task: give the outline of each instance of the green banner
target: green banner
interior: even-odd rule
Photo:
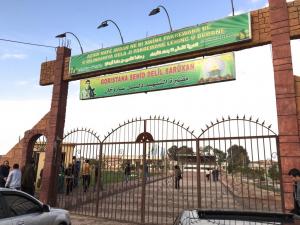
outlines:
[[[146,69],[108,75],[87,79],[81,80],[80,85],[80,100],[122,95],[136,93],[183,87],[198,85],[209,83],[231,80],[235,80],[235,72],[234,53],[227,53],[221,55],[209,57],[202,59],[193,60]]]
[[[182,54],[208,48],[219,46],[251,39],[250,13],[240,15],[219,20],[192,27],[186,28],[162,35],[156,36],[133,42],[109,48],[102,49],[71,57],[69,68],[69,73],[72,75],[80,74],[112,68],[118,67],[130,64],[138,63],[155,59],[165,58],[171,56]]]

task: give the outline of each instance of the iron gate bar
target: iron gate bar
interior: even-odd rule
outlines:
[[[228,140],[229,138],[227,137],[220,137],[208,138],[198,137],[200,138],[190,139],[192,138],[186,139],[177,139],[175,140],[179,142],[190,141],[194,141],[197,139],[205,141],[206,139],[207,141],[214,140]],[[263,138],[277,138],[277,135],[260,135],[256,136],[249,136],[239,137],[233,136],[235,137],[230,137],[230,139],[234,140],[243,139]],[[109,145],[117,143],[120,144],[134,144],[137,142],[133,141],[122,141],[118,142],[106,142],[102,144],[107,145]],[[155,142],[161,143],[170,142],[174,142],[174,140],[170,139],[172,140],[156,140],[153,142],[151,143],[157,143]],[[80,145],[79,143],[78,145]]]

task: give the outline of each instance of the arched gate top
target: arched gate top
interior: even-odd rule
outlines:
[[[103,143],[110,142],[112,138],[115,141],[123,142],[121,141],[135,142],[140,134],[147,132],[153,136],[154,141],[173,138],[173,139],[188,138],[192,139],[198,138],[194,135],[194,131],[191,131],[189,127],[187,127],[181,122],[176,120],[172,120],[168,117],[160,116],[155,116],[153,117],[151,116],[147,119],[137,118],[125,121],[116,128],[111,130],[104,138]]]
[[[246,116],[240,117],[237,115],[236,117],[232,117],[228,116],[227,118],[222,117],[219,121],[217,118],[216,122],[211,122],[211,125],[206,125],[206,129],[201,129],[201,133],[198,138],[205,138],[211,136],[216,138],[221,137],[238,137],[245,136],[243,137],[252,136],[277,136],[277,134],[271,129],[271,125],[267,126],[264,121],[262,122],[259,121],[259,118],[253,120],[252,116],[246,119]]]

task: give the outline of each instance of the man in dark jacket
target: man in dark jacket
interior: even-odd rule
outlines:
[[[22,179],[21,190],[33,196],[34,196],[35,186],[35,173],[34,164],[34,160],[30,160],[32,161],[26,165],[24,169],[23,176],[22,174]]]
[[[9,174],[10,166],[9,168],[9,163],[6,159],[6,161],[4,161],[2,165],[0,167],[0,187],[5,187],[6,180]]]
[[[295,214],[300,215],[300,170],[295,168],[294,168],[290,170],[288,174],[290,177],[291,175],[294,182],[293,188],[294,202],[294,208],[291,212]]]

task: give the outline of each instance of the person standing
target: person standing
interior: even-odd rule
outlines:
[[[6,161],[4,161],[2,165],[0,167],[0,187],[5,187],[5,185],[7,178],[9,174],[10,166],[9,168],[9,163],[6,159]]]
[[[210,179],[210,169],[208,167],[205,172],[207,180],[209,181]]]
[[[71,193],[73,189],[73,177],[74,179],[72,172],[72,164],[69,164],[65,171],[64,176],[66,180],[66,195],[69,195],[70,191]]]
[[[131,172],[131,170],[130,163],[127,163],[124,170],[125,180],[127,184],[129,179],[130,178]]]
[[[86,159],[84,164],[83,165],[83,173],[82,171],[83,184],[84,192],[86,192],[89,186],[90,180],[90,166],[89,161],[90,160]]]
[[[299,215],[300,215],[300,170],[295,168],[292,168],[288,173],[288,174],[290,177],[291,175],[294,182],[293,187],[294,205],[294,209],[290,212]]]
[[[7,179],[5,186],[7,188],[15,189],[20,190],[21,188],[21,172],[19,168],[19,164],[14,164],[13,166],[13,170],[11,171],[10,172]]]
[[[219,171],[218,166],[215,170],[216,181],[220,180],[219,179]]]
[[[175,182],[175,189],[180,189],[180,179],[182,179],[182,173],[179,166],[177,165],[176,164],[174,168]]]
[[[33,159],[25,166],[23,175],[22,176],[21,186],[21,190],[33,196],[34,196],[35,186],[35,174],[34,163],[35,163]]]
[[[147,161],[145,164],[145,180],[147,181],[149,178],[149,167]]]

